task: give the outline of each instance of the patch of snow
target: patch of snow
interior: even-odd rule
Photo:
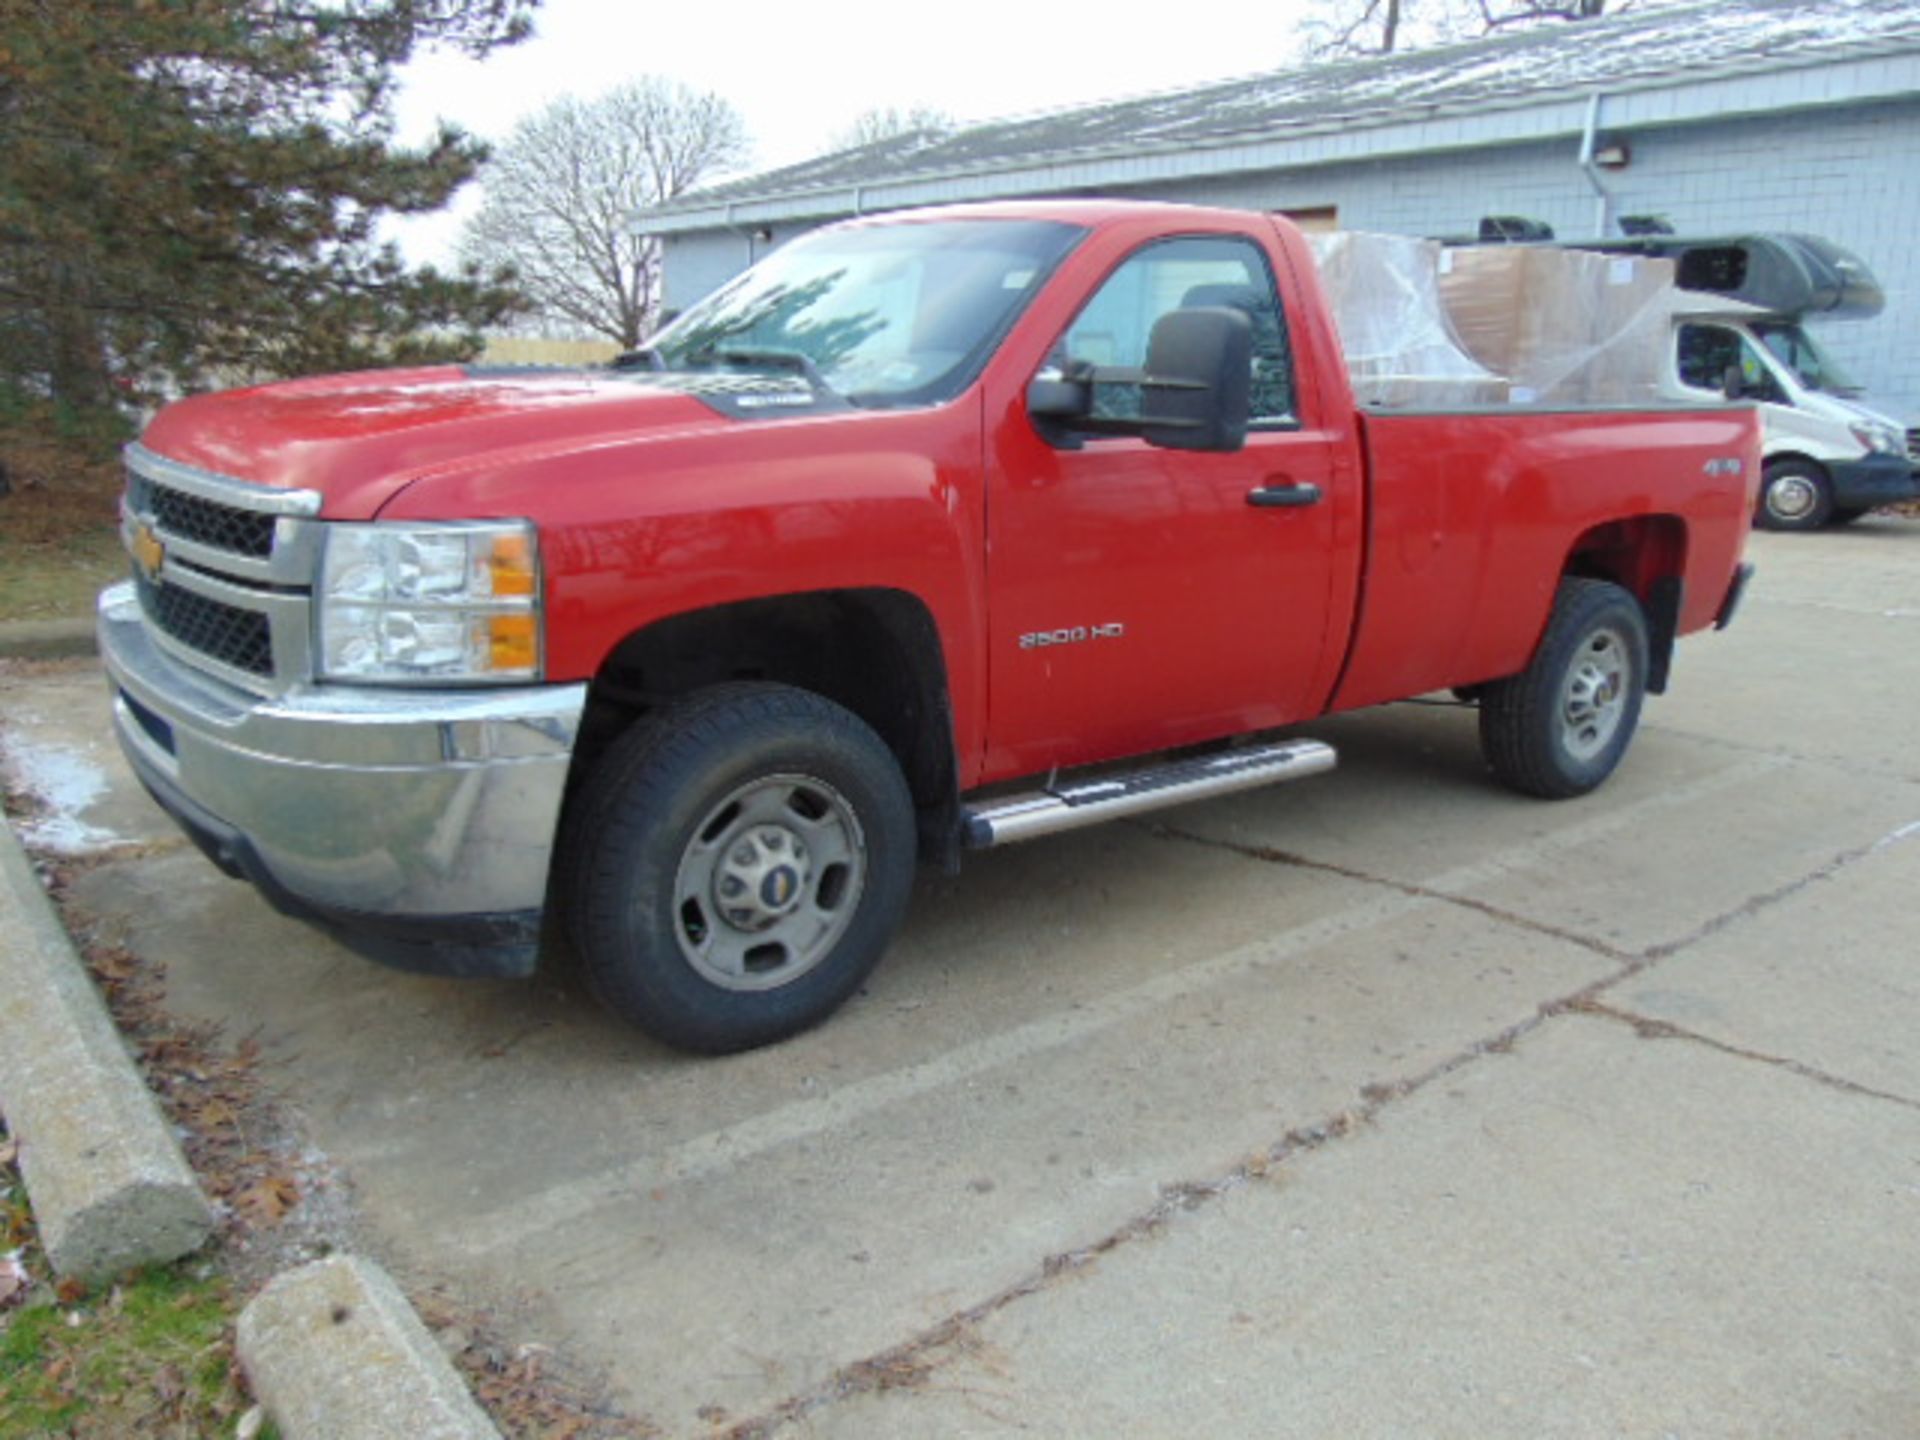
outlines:
[[[5,756],[6,768],[12,781],[44,807],[42,813],[25,817],[16,825],[22,837],[30,846],[66,855],[78,855],[124,842],[126,837],[88,822],[83,815],[108,791],[108,778],[104,770],[80,751],[69,747],[31,742],[17,735],[10,737]]]

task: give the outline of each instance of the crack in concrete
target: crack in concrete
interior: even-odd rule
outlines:
[[[1681,937],[1652,946],[1641,953],[1648,962],[1663,959],[1758,914],[1814,885],[1830,880],[1841,872],[1877,853],[1920,835],[1920,820],[1900,826],[1872,842],[1837,853],[1825,864],[1808,873],[1749,899],[1743,904],[1710,919]]]
[[[1245,1185],[1270,1178],[1283,1166],[1370,1126],[1385,1109],[1486,1056],[1510,1053],[1518,1042],[1561,1012],[1562,1000],[1540,1005],[1534,1014],[1411,1075],[1361,1086],[1358,1104],[1287,1132],[1282,1138],[1216,1178],[1164,1185],[1154,1206],[1090,1244],[1045,1257],[1038,1269],[993,1295],[926,1328],[899,1345],[837,1369],[823,1381],[758,1416],[740,1420],[722,1432],[722,1440],[761,1440],[829,1405],[857,1396],[920,1386],[947,1363],[977,1347],[977,1326],[1016,1303],[1091,1268],[1099,1259],[1131,1243],[1158,1234],[1179,1215],[1198,1211]]]
[[[1799,1061],[1727,1042],[1681,1026],[1609,1004],[1595,997],[1583,997],[1562,1007],[1560,1013],[1578,1013],[1608,1019],[1628,1026],[1644,1039],[1675,1039],[1697,1044],[1729,1056],[1770,1066],[1844,1093],[1893,1103],[1911,1109],[1920,1110],[1920,1100],[1868,1086]]]
[[[1430,900],[1473,911],[1514,927],[1524,929],[1582,948],[1616,963],[1629,963],[1637,956],[1590,936],[1528,917],[1470,896],[1440,890],[1414,882],[1393,879],[1334,862],[1320,860],[1276,848],[1205,836],[1160,822],[1140,826],[1157,836],[1224,851],[1257,861],[1330,874],[1369,885],[1385,888],[1412,898]]]
[[[1156,1205],[1090,1244],[1046,1257],[1036,1270],[993,1295],[930,1326],[896,1346],[838,1368],[822,1382],[720,1432],[723,1440],[763,1440],[829,1405],[862,1395],[921,1386],[946,1364],[978,1347],[978,1325],[1013,1305],[1093,1266],[1100,1258],[1138,1240],[1153,1237],[1181,1214],[1200,1210],[1245,1185],[1272,1177],[1284,1165],[1371,1126],[1384,1110],[1489,1055],[1509,1054],[1521,1040],[1564,1015],[1590,1015],[1625,1023],[1647,1038],[1685,1039],[1736,1057],[1776,1067],[1844,1092],[1920,1109],[1920,1101],[1867,1087],[1800,1062],[1734,1046],[1665,1022],[1617,1009],[1599,998],[1605,991],[1648,970],[1685,947],[1757,913],[1893,845],[1920,836],[1920,820],[1902,826],[1868,844],[1844,851],[1813,871],[1717,915],[1682,938],[1632,953],[1466,897],[1276,850],[1211,839],[1160,824],[1147,826],[1156,834],[1274,863],[1321,871],[1414,897],[1468,908],[1498,921],[1574,944],[1616,962],[1619,969],[1568,994],[1539,1004],[1533,1014],[1411,1075],[1360,1087],[1358,1104],[1296,1129],[1219,1177],[1163,1185]]]
[[[1747,757],[1768,757],[1796,765],[1836,772],[1844,775],[1889,780],[1908,786],[1920,785],[1920,773],[1901,769],[1894,763],[1841,757],[1833,754],[1812,753],[1776,744],[1762,745],[1666,721],[1651,724],[1643,721],[1638,734],[1656,733],[1678,737],[1701,746]]]

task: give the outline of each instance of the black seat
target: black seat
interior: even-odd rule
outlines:
[[[1233,308],[1247,314],[1252,324],[1253,378],[1251,398],[1252,415],[1260,419],[1293,415],[1291,370],[1286,335],[1280,323],[1276,303],[1269,293],[1256,286],[1216,283],[1194,284],[1182,297],[1181,308]]]

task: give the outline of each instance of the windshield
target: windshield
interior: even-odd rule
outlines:
[[[648,349],[667,370],[727,369],[798,374],[858,405],[895,406],[938,402],[960,393],[1050,270],[1085,232],[1077,226],[1045,221],[960,220],[868,226],[817,232],[794,241],[688,311],[657,337]]]
[[[1861,389],[1814,340],[1811,335],[1795,323],[1759,322],[1751,325],[1752,331],[1775,357],[1791,371],[1806,389],[1844,396],[1861,393]]]

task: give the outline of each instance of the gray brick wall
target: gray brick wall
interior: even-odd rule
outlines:
[[[1694,125],[1607,132],[1631,144],[1631,164],[1607,176],[1614,214],[1664,213],[1683,234],[1757,230],[1806,231],[1826,236],[1860,254],[1887,289],[1887,309],[1874,320],[1831,322],[1818,327],[1821,338],[1881,405],[1920,420],[1920,96],[1898,102],[1825,108]],[[1336,207],[1343,228],[1415,234],[1472,233],[1483,214],[1518,214],[1548,221],[1563,238],[1586,238],[1595,234],[1596,198],[1575,162],[1577,143],[1571,139],[1211,180],[1170,180],[1131,192],[1144,197],[1260,209]],[[745,236],[710,232],[670,239],[666,264],[667,303],[682,307],[738,271],[746,250]]]

